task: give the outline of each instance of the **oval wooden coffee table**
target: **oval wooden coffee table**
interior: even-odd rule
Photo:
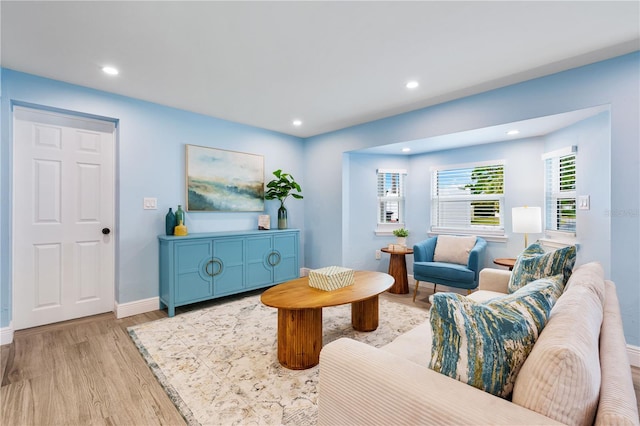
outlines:
[[[284,367],[297,370],[311,368],[319,363],[319,356],[322,345],[322,308],[352,303],[352,326],[359,331],[372,331],[378,328],[378,295],[391,287],[394,283],[394,279],[386,273],[367,271],[354,271],[355,284],[332,291],[325,291],[308,286],[308,277],[299,278],[273,287],[265,291],[261,296],[262,304],[278,309],[278,360]]]

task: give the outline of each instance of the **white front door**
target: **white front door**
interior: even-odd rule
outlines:
[[[114,307],[114,255],[115,251],[114,228],[114,158],[115,124],[110,122],[17,107],[14,111],[13,180],[13,320],[15,330],[111,311]]]

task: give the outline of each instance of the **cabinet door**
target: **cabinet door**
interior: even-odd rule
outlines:
[[[252,237],[247,239],[247,287],[251,288],[264,286],[273,283],[273,269],[269,264],[268,258],[272,252],[272,238],[269,234],[264,236]]]
[[[298,254],[298,233],[287,233],[285,234],[278,234],[273,236],[274,244],[274,252],[278,254],[277,262],[273,268],[274,270],[274,277],[273,281],[277,283],[297,278],[299,277]]]
[[[208,240],[204,241],[199,240],[195,241],[188,241],[176,243],[174,247],[175,261],[175,283],[174,288],[176,305],[192,301],[201,300],[213,296],[213,282],[212,277],[208,274],[212,267],[211,263],[212,255],[212,243]]]
[[[214,284],[214,296],[219,296],[236,293],[244,288],[244,238],[226,238],[222,239],[213,239],[213,268],[212,272]]]

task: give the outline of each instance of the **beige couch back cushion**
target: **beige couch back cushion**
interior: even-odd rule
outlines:
[[[512,400],[515,403],[566,424],[580,425],[593,423],[598,404],[601,379],[599,356],[599,337],[603,316],[603,308],[605,287],[603,269],[599,263],[589,263],[580,267],[573,272],[564,293],[553,308],[550,314],[549,320],[524,364],[515,382]]]

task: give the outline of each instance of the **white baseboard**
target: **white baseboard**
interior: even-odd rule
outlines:
[[[631,345],[627,345],[627,352],[629,360],[631,366],[638,367],[640,367],[640,347]]]
[[[1,328],[0,329],[0,345],[4,345],[12,343],[14,334],[14,331],[12,322],[10,322],[9,326]]]
[[[159,310],[159,297],[151,297],[153,298],[144,299],[126,303],[120,304],[116,302],[115,307],[116,318],[120,319],[126,317],[144,313]]]
[[[300,268],[300,277],[304,277],[309,275],[310,268],[308,268],[302,267],[304,268]]]

